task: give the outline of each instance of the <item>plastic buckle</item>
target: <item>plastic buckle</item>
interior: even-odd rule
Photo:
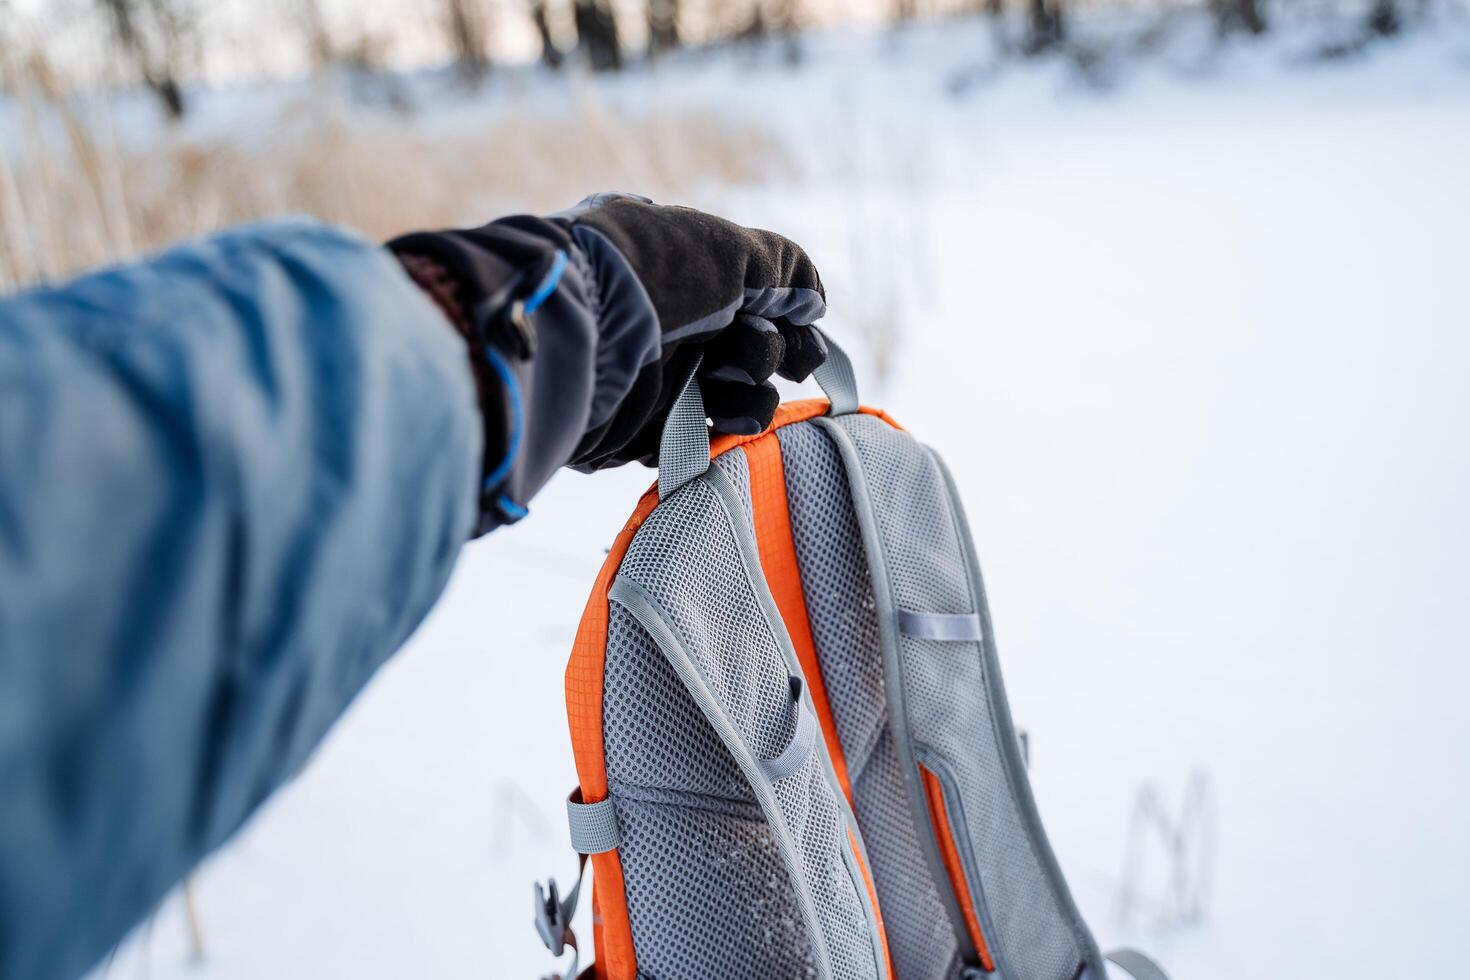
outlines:
[[[534,924],[543,943],[553,956],[560,956],[565,948],[570,924],[567,920],[554,878],[548,880],[545,891],[539,882],[534,884]]]

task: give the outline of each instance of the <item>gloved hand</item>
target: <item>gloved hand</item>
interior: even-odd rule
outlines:
[[[690,208],[657,206],[643,198],[606,194],[592,197],[557,219],[570,225],[573,238],[604,274],[620,275],[623,262],[645,291],[661,328],[659,369],[640,376],[588,460],[625,460],[656,455],[660,424],[696,350],[705,354],[699,377],[705,407],[717,430],[754,435],[769,425],[780,396],[768,379],[774,374],[803,381],[827,355],[819,333],[809,327],[825,313],[825,295],[816,269],[801,247],[776,233],[748,228]]]
[[[634,460],[655,462],[662,423],[695,355],[703,354],[699,378],[707,412],[719,430],[752,435],[769,425],[779,398],[769,378],[776,373],[801,381],[827,356],[820,334],[810,326],[825,312],[825,297],[816,269],[800,246],[777,234],[743,227],[689,208],[656,206],[644,198],[603,193],[549,218],[513,216],[476,229],[412,234],[389,242],[411,275],[440,305],[470,343],[486,419],[486,452],[481,531],[523,515],[531,495],[563,464],[589,470]]]

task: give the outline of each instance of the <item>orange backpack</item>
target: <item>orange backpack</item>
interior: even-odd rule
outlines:
[[[859,406],[851,365],[834,344],[817,378],[830,399],[785,403],[768,430],[755,436],[710,436],[692,371],[664,427],[659,475],[611,547],[586,606],[566,673],[568,715],[579,784],[567,804],[573,846],[593,867],[594,962],[583,975],[605,980],[725,978],[1104,980],[1104,960],[1075,906],[1042,829],[1002,687],[982,582],[958,496],[941,460],[882,411]],[[581,878],[568,897],[536,887],[536,926],[553,954],[577,943],[570,927]],[[1141,980],[1162,980],[1164,973],[1140,953],[1121,951],[1108,957]]]

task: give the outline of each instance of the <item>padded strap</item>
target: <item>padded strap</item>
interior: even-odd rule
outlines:
[[[660,501],[685,484],[704,473],[709,468],[709,434],[703,402],[696,376],[702,358],[702,354],[695,360],[669,412],[660,440],[658,490]],[[822,333],[828,356],[813,376],[830,401],[829,415],[842,415],[858,411],[859,401],[855,373],[849,356],[829,337]]]
[[[1128,973],[1136,980],[1170,980],[1163,969],[1149,957],[1136,950],[1129,948],[1120,948],[1106,954],[1106,959]]]
[[[803,685],[802,678],[793,675],[790,679],[791,689],[797,716],[796,726],[792,739],[779,755],[770,759],[758,759],[760,767],[768,779],[773,783],[796,773],[810,754],[815,741],[817,726],[815,717],[802,695]]]
[[[950,614],[919,612],[899,610],[899,632],[915,638],[945,641],[979,641],[982,637],[981,621],[978,614]]]
[[[614,805],[611,797],[589,804],[581,802],[579,788],[568,797],[566,804],[571,843],[575,851],[584,855],[603,853],[614,849],[621,844],[620,830]]]

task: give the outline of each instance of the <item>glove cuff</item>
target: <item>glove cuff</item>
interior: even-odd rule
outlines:
[[[501,384],[483,353],[486,341],[467,313],[462,297],[461,282],[438,260],[428,255],[394,250],[394,254],[409,277],[441,312],[449,323],[465,342],[467,359],[475,385],[483,432],[480,483],[482,489],[495,461],[505,458],[510,430]],[[475,536],[488,530],[485,519],[485,502],[482,498]]]
[[[567,229],[544,219],[524,216],[504,219],[479,228],[410,234],[388,243],[405,268],[467,342],[484,421],[486,449],[481,470],[479,535],[525,516],[527,503],[556,470],[569,462],[586,433],[595,407],[603,400],[603,346],[615,342],[618,332],[603,329],[598,270],[574,244]]]

